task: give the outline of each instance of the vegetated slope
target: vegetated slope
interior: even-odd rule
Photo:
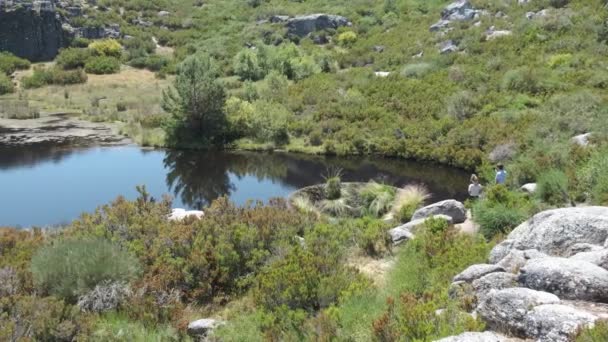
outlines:
[[[196,52],[208,52],[221,65],[226,86],[232,95],[248,102],[265,101],[267,106],[254,106],[256,112],[288,112],[284,125],[290,136],[289,149],[342,154],[371,153],[431,160],[469,168],[476,167],[494,151],[493,160],[514,158],[528,164],[527,169],[554,167],[566,160],[564,144],[574,135],[592,130],[599,133],[604,130],[605,87],[608,83],[605,56],[608,52],[605,23],[607,12],[601,0],[533,1],[523,4],[513,1],[471,1],[472,7],[480,11],[474,19],[454,21],[444,30],[432,33],[428,28],[440,19],[447,1],[261,1],[209,1],[200,3],[152,1],[146,2],[102,1],[99,6],[110,10],[92,12],[91,22],[121,22],[123,34],[157,38],[160,44],[174,46],[176,61]],[[250,78],[240,70],[234,56],[249,50],[255,57],[252,68],[260,66],[265,45],[276,46],[270,53],[287,55],[292,67],[304,70],[301,75],[290,75],[288,90],[272,95],[263,92],[265,74]],[[346,16],[354,25],[315,32],[305,38],[290,37],[283,23],[271,17],[275,15],[301,15],[313,13],[326,13]],[[258,137],[246,137],[241,146],[255,147],[274,143]],[[458,51],[441,54],[440,47],[450,40]],[[375,77],[373,71],[390,72],[389,77]],[[136,19],[152,25],[141,26]],[[171,14],[158,16],[163,9]],[[290,47],[290,38],[299,45]],[[511,33],[493,35],[498,31]]]

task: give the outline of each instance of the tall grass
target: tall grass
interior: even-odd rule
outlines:
[[[430,194],[424,185],[408,185],[398,191],[393,204],[392,210],[395,218],[400,222],[404,223],[410,220],[416,210],[424,204],[424,202],[430,198]]]
[[[109,314],[101,317],[94,328],[92,340],[99,342],[112,342],[116,341],[135,342],[164,342],[181,341],[188,342],[193,341],[188,336],[180,336],[177,330],[169,326],[157,326],[149,327],[140,322],[131,321],[127,318],[121,315],[113,314]]]
[[[380,217],[389,211],[395,198],[396,191],[393,187],[371,181],[361,190],[360,195],[364,204],[364,211],[375,217]]]

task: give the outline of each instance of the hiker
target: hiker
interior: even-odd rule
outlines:
[[[475,199],[479,198],[483,189],[483,187],[479,182],[477,175],[473,174],[471,177],[471,183],[468,188],[468,192],[471,198]]]
[[[496,175],[495,180],[496,184],[503,184],[503,186],[506,182],[507,175],[507,171],[504,169],[504,165],[502,164],[498,164],[497,167],[496,171]]]

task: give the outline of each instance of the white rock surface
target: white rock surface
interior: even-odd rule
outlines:
[[[478,265],[473,265],[469,267],[459,274],[454,277],[453,280],[454,282],[461,281],[470,282],[483,276],[491,273],[498,272],[503,272],[506,270],[502,267],[497,265],[491,264],[476,264]]]
[[[439,215],[445,215],[451,217],[453,224],[457,224],[465,222],[466,218],[466,210],[464,206],[461,202],[454,200],[447,200],[435,203],[417,210],[412,217],[412,221]]]
[[[172,213],[168,216],[168,220],[173,221],[179,221],[183,220],[188,217],[193,216],[197,218],[198,219],[200,219],[205,216],[203,211],[190,210],[190,211],[180,208],[174,208],[176,209],[172,209]]]

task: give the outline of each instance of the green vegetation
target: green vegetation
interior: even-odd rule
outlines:
[[[496,185],[486,189],[486,199],[474,203],[472,210],[475,221],[480,225],[480,231],[486,238],[491,239],[498,235],[506,235],[514,228],[531,216],[534,212],[534,204],[527,198],[522,193],[510,191],[503,185]]]
[[[88,59],[85,65],[85,72],[93,74],[112,74],[118,72],[120,69],[120,61],[114,57],[100,56],[96,56]]]
[[[85,83],[87,80],[87,76],[82,69],[70,70],[63,70],[57,67],[46,68],[44,67],[35,67],[32,76],[25,77],[21,80],[23,88],[37,88],[49,85],[69,85]]]
[[[424,187],[420,185],[409,185],[398,191],[393,206],[393,213],[397,221],[403,223],[410,221],[415,211],[421,207],[430,196],[428,190]]]
[[[7,52],[0,52],[0,73],[7,75],[12,75],[15,71],[29,69],[30,65],[30,62],[24,59],[15,56]]]
[[[591,328],[587,328],[582,330],[576,338],[576,342],[597,342],[606,341],[608,338],[608,324],[604,321],[599,321]]]
[[[0,74],[0,95],[1,95],[14,92],[14,86],[12,80],[7,76],[3,74]]]
[[[34,283],[39,290],[43,293],[51,294],[72,303],[80,296],[93,289],[95,285],[99,284],[105,281],[119,281],[130,280],[138,274],[138,263],[133,257],[108,241],[96,239],[90,240],[72,240],[58,241],[51,245],[40,249],[32,258],[32,272]]]

